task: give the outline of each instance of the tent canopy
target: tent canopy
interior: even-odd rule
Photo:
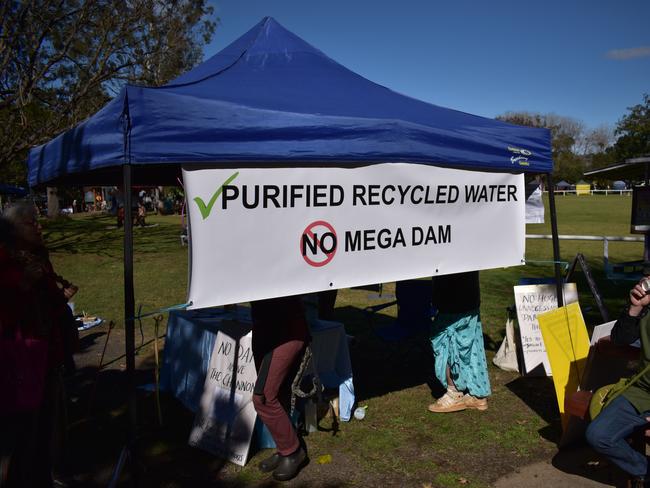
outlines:
[[[433,105],[399,94],[366,79],[347,69],[267,17],[245,34],[207,61],[162,87],[154,88],[126,85],[117,96],[95,115],[46,144],[31,150],[28,161],[30,186],[63,179],[75,183],[117,183],[121,179],[120,165],[133,164],[135,184],[174,181],[182,164],[234,164],[238,165],[309,164],[355,165],[388,162],[411,162],[481,170],[546,173],[552,170],[549,130],[518,126]]]

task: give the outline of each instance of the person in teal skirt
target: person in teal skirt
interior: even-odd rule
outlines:
[[[491,392],[484,346],[482,327],[480,319],[480,288],[478,271],[468,272],[435,277],[433,288],[433,304],[438,310],[438,314],[433,323],[430,339],[435,359],[435,375],[442,385],[447,388],[445,394],[427,408],[433,413],[449,413],[467,409],[488,410],[487,398]]]

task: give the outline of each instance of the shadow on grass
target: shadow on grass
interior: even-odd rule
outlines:
[[[427,334],[418,334],[405,340],[388,341],[378,336],[372,329],[392,323],[396,319],[388,315],[376,314],[372,325],[367,319],[363,310],[351,306],[336,308],[335,319],[343,323],[348,334],[354,337],[350,350],[357,402],[427,383],[431,389],[433,396],[438,397],[445,391],[442,385],[435,379],[433,357],[429,340]]]
[[[123,243],[124,229],[116,227],[115,217],[105,214],[89,214],[74,218],[61,218],[56,220],[44,222],[43,236],[49,250],[53,252],[76,254],[93,254],[103,256],[121,256],[123,249]],[[139,253],[156,253],[174,251],[178,251],[180,244],[178,237],[181,228],[174,218],[164,217],[153,217],[151,221],[155,221],[155,225],[144,227],[133,227],[135,251]]]
[[[504,385],[519,398],[541,418],[548,424],[538,432],[542,437],[557,444],[559,442],[562,433],[559,413],[555,399],[555,391],[553,382],[551,378],[544,376],[522,376]]]
[[[68,389],[73,401],[69,408],[70,423],[67,471],[74,474],[74,479],[80,487],[106,487],[114,471],[120,453],[126,441],[126,400],[127,384],[125,372],[117,370],[105,370],[96,376],[96,368],[84,368],[77,373]],[[136,467],[140,474],[141,486],[191,487],[198,486],[217,486],[234,487],[245,486],[244,481],[220,479],[220,473],[226,462],[206,452],[190,447],[187,443],[194,416],[177,401],[166,395],[161,396],[164,425],[158,425],[153,394],[137,390],[137,410],[138,414],[136,452]],[[151,381],[153,372],[149,370],[136,370],[136,384],[145,384]],[[131,466],[127,463],[121,473],[120,486],[130,486]]]
[[[98,342],[100,338],[106,336],[106,332],[102,331],[100,332],[94,332],[80,337],[79,342],[79,352],[82,352],[94,346]]]
[[[178,401],[166,394],[161,394],[161,406],[163,417],[163,426],[159,425],[156,412],[155,395],[142,390],[137,390],[137,414],[136,469],[139,474],[139,486],[152,487],[219,487],[236,488],[248,486],[264,487],[279,486],[271,479],[256,480],[255,466],[242,470],[211,454],[187,445],[195,415],[188,410]],[[97,369],[88,367],[79,370],[73,378],[68,378],[69,408],[69,431],[65,472],[69,474],[76,486],[90,487],[105,487],[113,475],[120,453],[126,442],[126,420],[127,380],[125,372],[120,370],[105,370],[97,374]],[[140,385],[150,383],[153,377],[153,369],[138,369],[136,373],[136,383]],[[132,486],[131,477],[132,467],[129,460],[122,470],[118,486]],[[298,479],[288,485],[295,487],[306,487],[311,485]],[[318,486],[335,488],[342,485],[338,483],[319,482]],[[223,409],[227,406],[216,404],[215,409]]]

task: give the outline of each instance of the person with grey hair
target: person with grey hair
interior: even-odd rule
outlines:
[[[49,254],[42,237],[42,228],[38,220],[38,211],[35,205],[25,202],[21,202],[11,207],[2,215],[15,226],[16,230],[17,240],[20,254],[28,261],[34,257],[38,257],[42,261],[46,261],[46,268],[48,268],[67,301],[78,292],[78,287],[66,280],[61,276],[55,273],[49,259]],[[35,255],[30,257],[29,254]]]
[[[53,456],[55,452],[59,455],[63,452],[61,444],[65,436],[65,393],[63,387],[63,368],[74,369],[72,354],[78,340],[78,334],[71,311],[67,304],[68,299],[77,292],[77,287],[56,274],[50,261],[48,252],[43,239],[35,207],[27,203],[20,203],[7,211],[4,217],[15,226],[16,235],[15,258],[24,270],[25,275],[35,297],[35,307],[38,317],[33,321],[33,337],[47,342],[47,362],[43,400],[42,404],[36,415],[36,426],[35,457],[32,461],[32,475],[36,481],[36,486],[48,486],[52,484]]]
[[[42,486],[34,469],[38,454],[38,441],[34,433],[42,409],[47,347],[44,341],[40,340],[41,320],[38,295],[34,286],[33,276],[17,257],[17,227],[8,219],[0,216],[0,373],[0,392],[0,460],[0,487]]]

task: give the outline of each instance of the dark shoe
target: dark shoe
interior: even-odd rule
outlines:
[[[293,479],[308,462],[308,459],[305,450],[300,446],[297,451],[287,456],[280,456],[280,461],[278,467],[273,472],[274,479],[281,481],[287,481]]]
[[[266,473],[275,470],[278,466],[282,457],[278,452],[263,460],[259,463],[258,467],[260,471]]]

